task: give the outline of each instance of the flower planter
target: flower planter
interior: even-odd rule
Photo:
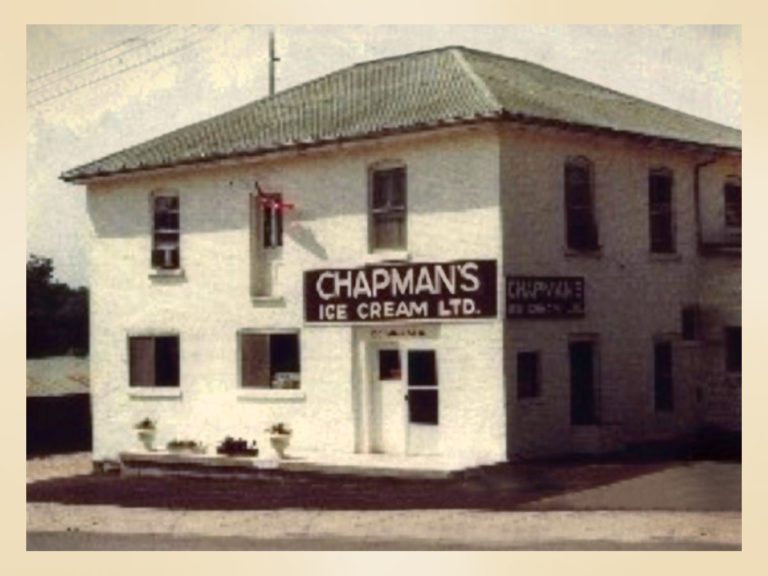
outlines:
[[[141,445],[144,450],[149,452],[154,451],[154,443],[156,435],[155,430],[151,429],[139,429],[137,432],[137,436],[139,441]]]
[[[290,434],[272,434],[270,437],[270,442],[273,449],[277,455],[279,459],[287,459],[285,452],[290,442]]]

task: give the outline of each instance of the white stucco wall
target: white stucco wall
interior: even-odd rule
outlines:
[[[269,446],[262,429],[276,421],[285,421],[293,427],[295,449],[353,452],[356,446],[354,383],[356,364],[352,329],[345,326],[304,326],[302,273],[304,269],[360,266],[369,261],[367,227],[367,182],[369,165],[388,159],[405,163],[408,173],[408,251],[412,261],[444,261],[469,258],[500,259],[501,239],[499,210],[498,139],[493,129],[447,130],[269,159],[244,165],[186,170],[90,184],[88,202],[92,238],[90,256],[92,303],[92,373],[94,408],[94,459],[111,459],[136,444],[132,424],[147,416],[158,420],[158,444],[177,438],[200,440],[212,447],[227,435],[257,438],[262,448]],[[505,448],[501,354],[502,321],[498,319],[445,327],[436,346],[446,378],[441,384],[442,450],[478,451],[490,459],[504,458]],[[280,329],[301,329],[301,393],[266,391],[243,394],[238,385],[237,331],[244,329]],[[248,197],[255,181],[298,206],[285,217],[284,245],[277,260],[275,294],[284,298],[284,303],[251,302]],[[172,333],[180,334],[181,396],[171,398],[139,397],[128,386],[128,335]],[[165,188],[180,195],[182,278],[150,278],[151,224],[149,194]],[[463,378],[472,374],[471,387]]]
[[[694,165],[707,157],[669,147],[652,146],[634,141],[546,129],[534,130],[508,127],[503,131],[501,153],[504,228],[505,274],[540,276],[583,276],[586,283],[586,316],[579,320],[511,320],[505,326],[505,339],[510,451],[514,455],[562,453],[581,448],[584,432],[570,425],[570,403],[568,337],[587,333],[597,336],[601,415],[604,442],[643,440],[683,433],[694,428],[699,414],[693,380],[683,373],[690,361],[679,339],[681,306],[700,302],[703,284],[732,287],[722,300],[741,303],[735,291],[740,284],[740,258],[727,267],[713,265],[697,254],[693,184]],[[566,251],[563,193],[563,164],[569,156],[586,156],[594,163],[595,201],[601,250],[595,255],[578,255]],[[672,170],[677,253],[670,256],[649,253],[648,180],[649,170],[664,167]],[[675,340],[675,410],[671,415],[654,411],[653,364],[653,341],[656,336]],[[708,170],[702,185],[702,218],[707,235],[713,235],[722,222],[722,174],[741,172],[738,162],[720,160]],[[536,349],[541,353],[542,394],[539,398],[516,400],[516,352]]]

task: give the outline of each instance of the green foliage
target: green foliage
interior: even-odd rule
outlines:
[[[72,353],[80,355],[87,355],[89,334],[88,309],[88,292],[86,288],[73,288],[54,279],[54,266],[51,259],[30,254],[27,261],[27,358],[34,358]]]

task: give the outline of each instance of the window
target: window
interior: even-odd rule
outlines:
[[[300,385],[300,354],[299,335],[295,333],[247,333],[240,333],[241,377],[241,386],[245,388],[261,388],[298,389]]]
[[[658,412],[669,412],[673,410],[674,406],[673,363],[672,344],[669,342],[655,342],[654,347],[654,372],[655,410]]]
[[[681,316],[681,324],[682,340],[698,340],[700,331],[700,310],[698,306],[694,305],[691,305],[682,307]]]
[[[569,342],[571,409],[571,425],[593,425],[598,424],[598,405],[596,359],[596,343],[588,340],[581,340]]]
[[[650,246],[651,252],[662,253],[671,253],[675,251],[674,224],[672,197],[672,174],[668,169],[653,170],[649,176],[649,211],[650,233]]]
[[[282,194],[276,193],[264,193],[259,189],[258,193],[250,195],[251,249],[251,296],[256,297],[268,297],[272,295],[273,287],[273,262],[280,256],[276,249],[283,245],[283,211],[290,206],[283,202]]]
[[[179,387],[179,336],[140,336],[129,338],[129,386],[134,387]]]
[[[408,355],[408,391],[407,395],[409,415],[409,422],[416,424],[437,425],[439,419],[438,400],[438,380],[435,350],[409,350]]]
[[[517,394],[518,398],[530,398],[539,396],[540,392],[539,387],[539,356],[538,352],[521,352],[517,354]]]
[[[726,372],[734,374],[740,374],[742,367],[742,351],[741,326],[735,327],[726,327]]]
[[[153,268],[171,270],[180,268],[180,220],[179,199],[177,195],[161,194],[152,194],[153,223],[153,237],[151,263]]]
[[[567,161],[564,170],[566,225],[566,239],[568,248],[575,250],[598,250],[598,233],[594,210],[594,194],[593,171],[591,162],[585,158],[575,158]]]
[[[377,169],[371,172],[370,199],[370,244],[371,250],[402,250],[407,248],[407,206],[406,173],[405,166],[386,169]]]
[[[737,228],[741,228],[741,181],[739,177],[735,176],[731,176],[727,180],[724,186],[725,220],[726,227]]]

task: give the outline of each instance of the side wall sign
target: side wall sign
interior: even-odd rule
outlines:
[[[560,277],[508,276],[506,284],[506,296],[507,318],[582,318],[585,313],[585,283],[583,277]]]
[[[332,269],[304,271],[305,321],[310,322],[332,323],[379,322],[430,319],[440,320],[494,318],[497,314],[497,264],[495,260],[468,260],[440,263],[421,263],[401,265],[377,265],[351,269]]]

